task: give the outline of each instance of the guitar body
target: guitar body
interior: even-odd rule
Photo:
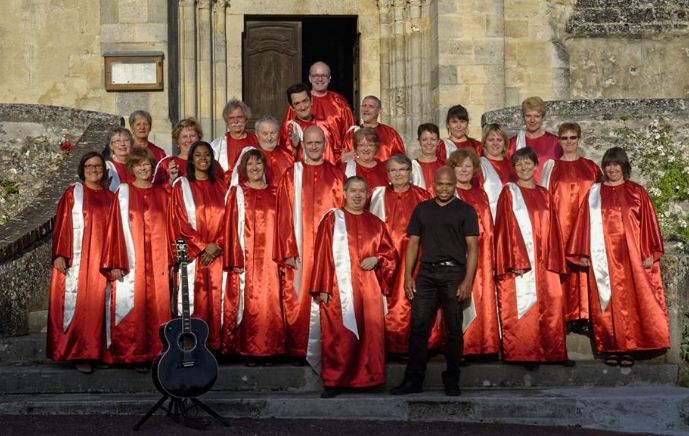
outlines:
[[[216,359],[206,346],[209,330],[207,325],[203,320],[194,318],[189,319],[191,328],[185,333],[183,318],[177,318],[169,321],[161,326],[159,333],[165,349],[153,364],[153,379],[156,386],[162,393],[181,398],[191,398],[199,396],[210,390],[216,380],[218,371]]]

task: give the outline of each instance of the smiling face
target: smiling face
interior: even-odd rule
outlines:
[[[331,75],[329,67],[325,64],[321,62],[318,62],[311,66],[309,73],[309,80],[312,86],[312,91],[318,94],[321,93],[327,92],[329,83],[331,79]]]
[[[393,161],[389,163],[387,172],[389,180],[392,186],[397,189],[403,188],[407,186],[411,183],[411,168],[405,164]]]
[[[572,154],[576,154],[580,140],[579,136],[575,131],[571,130],[564,130],[559,137],[559,143],[563,150],[564,154],[568,155]]]
[[[367,198],[367,187],[365,182],[355,180],[350,182],[344,193],[346,205],[347,209],[352,211],[359,212],[364,210]]]
[[[423,131],[419,137],[418,141],[421,148],[422,154],[425,156],[435,156],[439,140],[438,136],[434,133],[427,131]]]
[[[468,121],[456,117],[452,117],[447,124],[447,128],[450,134],[451,138],[456,140],[465,139],[467,136]]]
[[[528,158],[522,158],[515,163],[514,168],[519,180],[525,182],[529,182],[533,181],[536,169],[536,164]]]
[[[227,128],[230,133],[236,135],[240,135],[244,133],[246,128],[247,119],[245,114],[241,107],[237,107],[229,112],[227,116],[226,123]]]
[[[290,95],[292,109],[294,110],[298,118],[305,120],[310,120],[312,117],[311,109],[312,105],[312,102],[307,92],[303,90],[302,92],[294,93]]]
[[[311,126],[304,131],[304,137],[303,144],[307,159],[307,163],[321,163],[323,160],[323,156],[325,144],[324,134],[320,128]]]
[[[457,182],[464,184],[470,183],[474,175],[474,166],[470,158],[466,158],[463,162],[459,163],[454,169],[455,174],[457,178]]]
[[[258,157],[252,156],[247,160],[246,167],[246,172],[247,178],[249,182],[257,182],[262,181],[265,173],[265,168],[263,163]]]
[[[84,162],[84,181],[86,185],[93,188],[94,187],[99,187],[105,173],[103,159],[99,156],[95,156],[90,158]]]
[[[363,162],[366,163],[372,162],[378,147],[374,142],[365,136],[362,135],[355,147],[355,151],[358,159]]]
[[[434,191],[438,199],[442,202],[447,202],[454,196],[455,192],[456,182],[452,176],[448,171],[443,171],[436,174],[434,181]]]
[[[540,111],[536,110],[527,110],[523,115],[526,131],[531,133],[535,133],[540,131],[542,127],[544,116]]]
[[[117,133],[111,138],[110,147],[113,158],[118,162],[124,162],[129,154],[131,150],[132,145],[130,139],[126,134],[122,133]]]
[[[496,132],[492,132],[487,135],[485,143],[484,150],[486,157],[494,159],[499,159],[503,157],[505,148],[505,142],[503,136]]]
[[[135,138],[141,142],[147,141],[151,129],[151,125],[145,117],[136,117],[133,124],[130,126],[132,133]]]
[[[278,139],[278,127],[272,122],[261,122],[256,132],[256,133],[260,146],[262,149],[270,151],[275,149],[277,145]]]
[[[195,171],[199,172],[208,173],[212,164],[213,160],[212,153],[208,146],[200,145],[195,148],[192,156],[191,157],[193,166]]]
[[[190,127],[186,127],[182,129],[179,135],[177,144],[180,150],[180,156],[187,156],[190,148],[192,144],[200,140],[198,134],[194,128]]]
[[[150,181],[152,174],[152,163],[148,160],[144,160],[137,163],[132,166],[132,171],[137,181],[147,182]]]
[[[606,165],[604,169],[606,177],[608,182],[614,183],[620,183],[624,181],[624,173],[621,165],[615,162],[611,162]]]
[[[376,100],[368,98],[362,101],[360,109],[362,121],[366,124],[374,124],[377,122],[381,109]]]

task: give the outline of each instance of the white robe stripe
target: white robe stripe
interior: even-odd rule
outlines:
[[[537,300],[535,271],[536,267],[535,262],[534,242],[531,222],[527,208],[519,187],[513,183],[507,183],[512,197],[512,209],[518,224],[527,251],[530,264],[530,269],[522,275],[515,278],[518,315],[518,319],[524,316],[529,309],[535,304]]]
[[[71,211],[72,221],[72,231],[73,235],[72,242],[72,252],[71,267],[66,270],[64,297],[63,330],[66,332],[73,319],[77,301],[79,275],[83,241],[84,224],[83,209],[83,203],[84,189],[82,183],[75,183],[73,186],[73,194],[74,204]]]
[[[611,298],[611,291],[610,278],[602,219],[601,200],[600,191],[601,187],[601,183],[596,183],[591,186],[589,193],[590,223],[590,249],[592,270],[595,278],[602,312],[605,311]]]

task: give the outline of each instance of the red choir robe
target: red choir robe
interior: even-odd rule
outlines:
[[[471,205],[477,211],[479,228],[479,257],[472,290],[472,296],[476,312],[476,316],[470,323],[464,332],[463,355],[495,354],[500,352],[500,334],[496,298],[496,286],[494,278],[495,259],[494,246],[494,226],[488,198],[485,192],[479,188],[473,187],[467,190],[457,188],[457,197]]]
[[[238,165],[238,161],[243,149],[247,147],[259,148],[259,143],[255,134],[250,132],[246,132],[246,136],[241,139],[233,139],[228,131],[226,134],[213,140],[211,144],[213,151],[215,160],[219,163],[223,171],[223,176],[226,186],[230,185],[234,169]]]
[[[503,189],[498,201],[495,225],[495,249],[498,298],[503,335],[503,360],[510,361],[539,362],[544,361],[563,361],[567,359],[566,344],[566,329],[564,315],[564,301],[559,274],[565,271],[564,251],[560,239],[560,230],[552,199],[545,188],[538,186],[532,189],[523,188],[509,182]],[[532,241],[533,253],[532,263],[527,241]],[[527,270],[521,277],[516,277],[514,270]],[[514,210],[515,202],[521,215],[517,215]]]
[[[314,343],[314,334],[309,335],[309,352],[306,359],[313,365],[321,362],[321,374],[324,387],[365,387],[385,384],[385,339],[383,297],[389,292],[398,258],[396,251],[382,221],[366,210],[357,215],[343,209],[327,212],[319,226],[315,244],[315,260],[309,289],[312,297],[317,298],[321,292],[331,295],[328,303],[313,303],[319,306],[319,314],[313,314],[311,320],[313,330],[320,321],[321,347]],[[373,270],[365,271],[359,265],[367,257],[377,257],[378,263]],[[340,233],[343,239],[338,238],[338,226],[347,228],[345,233]],[[320,351],[320,358],[312,359]],[[347,264],[344,251],[349,259]]]
[[[531,148],[536,154],[538,158],[538,165],[534,179],[536,182],[540,181],[542,168],[548,159],[559,160],[563,154],[563,150],[559,143],[559,138],[555,135],[549,132],[544,132],[544,134],[537,138],[530,138],[526,135],[525,138],[526,146]],[[518,135],[510,138],[508,149],[508,156],[512,156],[517,149]]]
[[[314,247],[318,225],[322,217],[328,210],[342,206],[344,202],[343,190],[344,174],[336,167],[328,162],[318,165],[308,165],[298,162],[284,173],[277,190],[277,221],[273,255],[273,259],[285,268],[284,281],[282,285],[282,301],[287,330],[287,352],[296,357],[305,357],[308,337],[311,298],[309,294],[309,282],[314,262]],[[283,262],[289,257],[298,257],[299,261],[296,270]],[[302,189],[295,189],[295,175],[301,174]],[[301,218],[302,226],[296,226],[295,218]]]
[[[106,161],[106,170],[107,172],[106,177],[110,179],[109,183],[109,187],[110,191],[115,192],[121,183],[132,183],[135,179],[135,177],[127,172],[126,164],[117,162],[111,159]]]
[[[595,183],[583,201],[567,247],[567,260],[580,265],[580,257],[586,257],[592,260],[589,269],[589,290],[590,314],[597,351],[601,353],[624,352],[670,348],[669,323],[664,294],[659,261],[663,253],[663,242],[653,206],[644,188],[636,183],[628,181],[618,187]],[[649,268],[643,268],[643,260],[653,257],[653,265]]]
[[[494,222],[496,211],[498,198],[505,184],[509,182],[517,182],[517,176],[513,169],[510,161],[506,158],[500,161],[491,159],[484,156],[480,158],[481,172],[472,181],[473,185],[479,187],[485,191],[487,195],[493,220]]]
[[[482,145],[481,142],[477,140],[472,138],[468,138],[465,141],[457,142],[448,138],[440,141],[439,142],[436,152],[437,158],[443,162],[447,161],[452,153],[456,150],[460,148],[467,147],[473,148],[479,157],[483,155]]]
[[[399,260],[390,291],[386,297],[387,311],[385,318],[385,350],[389,353],[408,353],[411,313],[411,304],[404,291],[405,263],[406,250],[409,239],[406,230],[413,211],[417,204],[433,197],[427,191],[412,184],[406,192],[394,192],[390,186],[380,187],[375,190],[371,199],[370,211],[383,221],[395,247]],[[440,309],[429,336],[429,349],[439,349],[444,341],[444,327]],[[420,255],[414,273],[415,277],[420,261]]]
[[[434,194],[434,177],[435,173],[440,167],[444,166],[444,162],[439,159],[433,162],[422,162],[417,159],[412,161],[412,183],[427,190],[429,193]]]
[[[550,191],[552,196],[558,216],[561,230],[561,241],[566,245],[583,200],[592,184],[600,181],[602,174],[600,169],[592,160],[580,158],[574,161],[552,160],[545,163],[540,184]],[[569,271],[563,278],[563,291],[565,296],[566,306],[565,319],[569,321],[584,320],[588,319],[589,309],[587,282],[587,269],[576,266],[570,266]]]
[[[104,346],[104,317],[105,297],[107,280],[100,272],[100,265],[108,215],[113,199],[113,193],[106,189],[93,190],[80,183],[76,183],[68,188],[59,201],[55,219],[52,241],[52,260],[58,257],[64,257],[67,269],[65,274],[52,267],[49,299],[46,354],[50,359],[58,361],[71,360],[101,359]]]
[[[338,163],[341,152],[341,143],[337,142],[335,132],[330,124],[327,123],[326,120],[319,118],[314,115],[310,122],[297,118],[290,120],[298,125],[292,128],[300,130],[300,136],[303,140],[303,132],[310,126],[314,125],[320,127],[324,133],[325,141],[324,159],[329,162],[335,165]],[[304,156],[304,152],[301,140],[299,144],[293,144],[289,133],[290,123],[289,121],[282,125],[280,132],[280,142],[281,147],[291,152],[294,156],[296,161],[302,161]]]
[[[371,168],[366,167],[353,160],[344,162],[340,165],[340,169],[345,173],[345,179],[356,175],[363,178],[367,182],[368,190],[367,194],[369,198],[373,190],[374,189],[379,186],[386,186],[388,183],[388,178],[386,166],[383,162],[377,161],[375,166]]]
[[[266,183],[277,186],[284,172],[294,164],[294,156],[285,149],[280,147],[277,147],[271,151],[258,148],[265,157],[267,162],[266,175]]]
[[[189,180],[185,177],[179,177],[173,184],[169,208],[169,227],[173,241],[181,237],[187,244],[187,270],[190,310],[191,316],[206,321],[209,327],[208,348],[212,350],[219,350],[221,345],[222,305],[224,294],[223,256],[216,257],[208,266],[202,266],[200,257],[208,244],[213,243],[223,246],[223,240],[225,201],[225,188],[222,180]],[[181,285],[176,293],[177,314],[182,314]]]
[[[114,269],[122,269],[125,275],[122,281],[110,281],[111,291],[106,294],[106,347],[103,360],[108,363],[139,363],[152,361],[162,349],[158,333],[160,325],[171,318],[168,272],[174,258],[167,228],[168,193],[163,187],[155,186],[146,189],[138,188],[131,184],[123,184],[117,191],[108,220],[101,266],[101,272],[111,279],[110,272]]]
[[[245,186],[231,187],[225,210],[225,233],[223,251],[225,269],[230,270],[228,286],[225,297],[222,353],[234,352],[247,356],[270,356],[284,353],[286,334],[281,302],[281,286],[278,265],[273,259],[273,248],[275,241],[277,187],[269,185],[266,189],[255,189]],[[234,267],[242,271],[232,270]]]
[[[167,156],[166,152],[161,148],[149,141],[147,141],[147,147],[149,151],[153,154],[154,158],[156,164],[161,160]]]
[[[354,117],[346,98],[340,94],[329,90],[324,97],[312,95],[312,113],[315,118],[323,120],[325,125],[327,125],[333,136],[333,144],[336,149],[335,159],[330,163],[335,163],[340,160],[341,151],[340,147],[348,129],[354,124]],[[286,126],[290,120],[296,120],[296,114],[291,107],[289,107],[283,120],[282,127]]]
[[[380,143],[375,156],[376,159],[384,163],[393,155],[400,154],[405,155],[406,153],[404,143],[398,132],[390,126],[380,123],[375,126],[375,130],[379,137]],[[354,138],[354,133],[364,125],[360,125],[358,126],[352,126],[347,132],[343,141],[343,152],[355,150],[353,142]]]

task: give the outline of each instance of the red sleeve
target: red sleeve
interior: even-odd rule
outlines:
[[[58,257],[63,257],[66,261],[66,265],[70,268],[73,251],[72,245],[73,241],[72,209],[74,205],[73,186],[69,186],[63,194],[59,201],[55,217],[52,239],[52,260]]]
[[[550,220],[549,227],[549,231],[547,265],[547,269],[551,271],[563,274],[567,272],[564,249],[565,241],[561,241],[561,230],[557,211],[551,194],[544,188],[539,188],[547,196],[548,200]]]
[[[128,255],[125,243],[119,199],[119,189],[115,195],[112,206],[110,210],[104,242],[101,264],[101,271],[108,279],[112,279],[109,272],[113,269],[122,269],[126,275],[129,271]]]
[[[289,121],[295,119],[296,115],[290,106],[288,109],[283,120],[280,131],[279,138],[279,145],[286,150],[290,152],[291,155],[294,155],[296,149],[295,145],[291,143],[291,140],[289,136]]]
[[[392,130],[392,140],[390,145],[392,155],[399,154],[405,155],[406,153],[404,143],[401,137],[397,131]]]
[[[168,209],[168,221],[171,231],[172,239],[183,238],[187,244],[187,253],[190,262],[197,258],[201,252],[205,249],[208,243],[201,238],[199,233],[191,225],[188,219],[187,213],[183,197],[181,182],[176,182],[172,188],[172,192]]]
[[[226,204],[224,226],[223,259],[223,264],[225,269],[229,269],[234,267],[239,268],[244,268],[244,254],[241,247],[239,238],[240,236],[237,231],[238,225],[238,212],[236,198],[237,187],[232,187]]]
[[[658,261],[663,254],[664,250],[662,238],[660,229],[656,214],[652,203],[645,189],[639,185],[636,185],[639,192],[640,208],[640,249],[643,260],[653,256],[654,261]]]
[[[513,270],[530,270],[531,266],[525,244],[515,216],[512,209],[512,198],[508,186],[505,186],[499,196],[496,210],[495,233],[495,250],[496,274],[498,277],[511,274]]]
[[[283,264],[285,259],[292,257],[298,257],[298,251],[296,237],[294,233],[293,208],[296,206],[292,204],[293,194],[293,170],[288,170],[283,175],[278,185],[277,194],[276,233],[273,254],[273,259],[277,262]]]
[[[375,271],[383,294],[388,295],[394,287],[394,282],[397,265],[399,265],[397,252],[394,246],[391,238],[383,222],[372,216],[371,218],[380,221],[379,226],[381,234],[376,255],[379,262]]]
[[[334,225],[334,212],[330,210],[323,218],[319,224],[314,246],[314,261],[309,289],[312,296],[318,296],[320,292],[331,294],[336,286],[335,270],[332,250],[333,240],[332,240]]]
[[[566,245],[566,260],[576,265],[581,265],[581,257],[590,258],[590,220],[589,193],[587,193],[582,200],[577,217],[570,233],[569,241],[563,241]]]

